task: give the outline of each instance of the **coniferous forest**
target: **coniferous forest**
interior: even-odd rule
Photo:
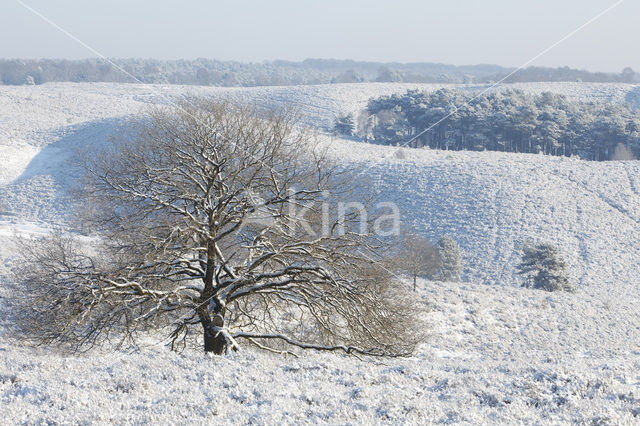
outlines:
[[[632,160],[640,151],[640,113],[623,104],[588,103],[571,101],[565,96],[553,93],[529,94],[519,90],[496,91],[479,95],[466,91],[442,89],[432,93],[414,91],[371,99],[365,112],[358,121],[358,132],[365,140],[387,145],[408,145],[414,147],[428,146],[433,149],[456,150],[484,150],[527,153],[540,153],[563,156],[576,156],[590,160]]]

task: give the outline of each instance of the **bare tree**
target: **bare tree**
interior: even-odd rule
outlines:
[[[399,250],[395,257],[395,262],[397,269],[409,275],[413,281],[413,291],[416,291],[417,281],[417,277],[431,277],[440,270],[442,263],[437,250],[427,238],[412,232],[405,232],[402,237]]]
[[[308,135],[298,129],[291,113],[261,112],[246,106],[217,101],[195,99],[180,105],[153,110],[109,149],[85,160],[83,229],[93,229],[96,235],[80,240],[59,235],[27,246],[19,275],[28,288],[24,322],[42,341],[68,343],[77,349],[110,340],[134,338],[140,331],[165,327],[173,347],[186,344],[192,331],[203,334],[204,350],[217,354],[237,349],[241,339],[268,350],[281,351],[294,347],[375,355],[403,355],[411,353],[418,340],[417,310],[398,284],[378,265],[382,247],[358,221],[359,213],[337,214],[325,204],[336,194],[346,194],[354,183],[342,176]]]

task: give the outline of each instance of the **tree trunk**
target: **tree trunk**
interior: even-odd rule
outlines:
[[[215,263],[217,258],[215,242],[211,241],[207,243],[207,252],[206,267],[204,281],[204,289],[201,295],[198,313],[204,332],[204,351],[219,355],[226,351],[226,340],[224,336],[215,330],[216,327],[223,327],[224,323],[223,317],[224,313],[223,308],[218,302],[212,312],[208,307],[214,302],[216,302],[214,290]],[[214,216],[209,217],[209,230],[214,229]]]
[[[219,315],[214,315],[212,319],[208,314],[205,317],[201,316],[201,322],[204,332],[204,348],[205,352],[210,352],[219,355],[224,353],[226,349],[226,340],[221,333],[217,333],[214,329],[216,327],[223,327],[224,323],[223,318]]]

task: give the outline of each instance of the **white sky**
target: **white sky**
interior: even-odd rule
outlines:
[[[278,59],[333,58],[392,62],[438,62],[456,64],[490,63],[518,67],[619,0],[339,0],[55,0],[21,0],[104,55],[119,58],[193,59],[200,57],[224,60],[257,61]],[[570,67],[593,70],[618,72],[627,65],[640,71],[640,23],[640,0],[625,0],[621,5],[536,61],[534,65]],[[61,58],[76,59],[96,56],[27,10],[16,0],[0,0],[0,58]]]

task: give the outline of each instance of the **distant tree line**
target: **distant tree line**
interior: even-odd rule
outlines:
[[[591,160],[632,159],[640,153],[640,113],[625,105],[578,102],[569,101],[565,96],[551,93],[531,95],[518,90],[495,91],[478,96],[471,92],[442,89],[432,93],[414,91],[371,99],[365,112],[358,118],[358,132],[361,137],[381,144],[394,145],[410,141],[410,146],[449,150],[485,150],[570,156],[574,155]]]
[[[501,80],[515,69],[491,65],[458,66],[432,63],[396,63],[362,62],[348,60],[310,59],[301,62],[281,61],[268,61],[256,63],[245,63],[204,59],[187,60],[113,59],[115,66],[107,60],[97,59],[75,60],[42,59],[36,60],[6,59],[0,61],[0,84],[9,85],[42,84],[49,82],[118,82],[123,83],[136,82],[166,84],[178,84],[214,86],[259,86],[372,82],[440,83],[482,83]],[[621,74],[594,73],[566,68],[532,68],[519,71],[508,78],[506,82],[530,81],[634,82],[638,80],[638,75],[628,67]]]
[[[530,67],[511,74],[498,74],[487,78],[487,81],[499,81],[504,80],[505,83],[528,82],[567,82],[571,81],[576,82],[609,82],[632,83],[638,80],[638,76],[632,68],[628,67],[624,68],[621,73],[617,74],[598,72],[591,72],[583,70],[578,70],[567,67],[554,68],[536,67]]]

